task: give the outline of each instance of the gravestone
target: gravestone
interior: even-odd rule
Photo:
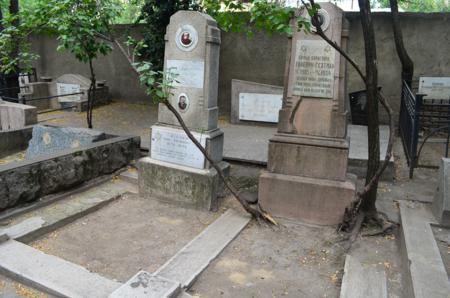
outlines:
[[[278,133],[269,141],[268,170],[260,176],[259,189],[259,199],[262,207],[274,215],[320,225],[332,225],[341,222],[345,210],[355,198],[355,184],[347,178],[347,164],[349,149],[349,142],[347,138],[347,114],[345,102],[346,86],[345,82],[346,66],[345,60],[329,45],[314,33],[308,34],[297,30],[295,22],[293,24],[295,35],[289,40],[283,105],[279,113]],[[341,9],[330,3],[321,3],[322,8],[319,12],[322,20],[322,29],[327,36],[338,43],[345,51],[347,45],[348,33],[348,26]],[[298,12],[307,17],[306,9]]]
[[[280,110],[282,103],[283,87],[270,85],[247,81],[233,79],[232,82],[231,118],[231,123],[236,124],[261,122],[270,123],[278,123],[278,111]]]
[[[424,99],[446,100],[450,100],[450,77],[420,77],[419,82],[419,86],[418,93],[425,94]]]
[[[0,97],[0,130],[13,130],[22,128],[26,126],[36,124],[37,122],[37,109],[33,106],[26,105],[15,103],[2,101]]]
[[[105,140],[108,136],[103,132],[82,128],[62,127],[39,125],[34,125],[32,133],[32,139],[30,140],[28,148],[26,152],[26,158],[31,159],[45,155],[51,155],[66,149],[74,149],[91,144],[95,142]]]
[[[230,165],[222,161],[223,145],[223,133],[218,127],[218,112],[217,101],[220,37],[220,32],[214,19],[207,15],[199,12],[187,11],[179,11],[171,17],[165,38],[166,42],[164,69],[177,75],[175,86],[169,101],[177,110],[194,136],[202,145],[214,160],[220,163],[220,167],[227,171]],[[181,205],[213,210],[217,208],[217,193],[220,186],[218,175],[200,151],[185,134],[174,115],[167,108],[164,104],[159,104],[158,123],[152,126],[150,156],[141,160],[139,164],[139,185],[140,193],[147,197],[154,197],[167,202],[175,202]]]
[[[446,226],[450,226],[450,159],[446,158],[442,158],[440,167],[439,172],[438,184],[437,188],[432,205],[432,209],[433,213],[437,219],[440,224]]]

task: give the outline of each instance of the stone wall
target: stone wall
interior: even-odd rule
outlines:
[[[46,195],[59,192],[92,179],[103,175],[110,174],[117,170],[126,166],[133,160],[137,160],[140,156],[140,137],[117,137],[75,149],[62,150],[56,154],[39,158],[19,162],[15,162],[0,166],[0,210],[33,201]]]
[[[231,79],[239,79],[274,85],[283,85],[287,41],[286,37],[274,34],[270,36],[262,33],[257,33],[250,39],[244,34],[223,32],[220,56],[219,89],[219,106],[220,114],[229,117],[231,109]],[[423,75],[432,76],[450,76],[450,29],[450,13],[423,14],[411,13],[403,13],[400,18],[404,32],[405,44],[416,64],[416,77]],[[396,112],[396,120],[399,107],[400,91],[400,64],[395,49],[389,13],[374,13],[379,65],[380,85],[389,97]],[[128,63],[117,49],[107,56],[99,58],[94,64],[98,78],[107,80],[114,98],[129,101],[149,101],[143,90],[139,85],[136,75],[132,72]],[[56,52],[57,41],[46,37],[33,37],[33,47],[42,57],[37,64],[38,74],[56,77],[65,73],[79,73],[88,77],[88,66],[79,63],[69,54],[65,52]],[[363,41],[359,17],[358,13],[346,13],[350,23],[349,52],[360,65],[364,65]],[[348,92],[364,89],[354,70],[349,70]],[[127,25],[120,25],[116,27],[119,35],[126,30]],[[133,28],[131,32],[136,35],[139,28]]]

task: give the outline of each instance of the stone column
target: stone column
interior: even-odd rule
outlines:
[[[171,17],[165,38],[166,42],[164,69],[177,75],[173,94],[169,99],[170,103],[176,108],[193,134],[215,161],[219,162],[222,169],[228,171],[229,165],[222,161],[223,145],[223,133],[218,127],[218,111],[217,102],[220,40],[220,32],[214,19],[208,15],[192,11],[179,11]],[[206,160],[202,154],[188,138],[175,117],[164,105],[160,103],[158,117],[158,123],[152,127],[150,156],[141,160],[139,164],[139,185],[140,193],[146,196],[193,207],[213,210],[218,208],[217,193],[221,185],[217,173]]]
[[[269,141],[268,171],[261,174],[259,186],[259,200],[263,207],[274,215],[299,220],[310,223],[328,225],[340,223],[345,209],[355,199],[355,184],[347,179],[347,164],[349,145],[346,134],[347,114],[345,102],[346,90],[346,63],[339,53],[314,33],[308,34],[297,30],[293,21],[294,34],[288,47],[283,105],[279,115],[278,133]],[[341,9],[330,3],[321,3],[322,31],[346,50],[348,35],[348,26]],[[307,17],[307,12],[303,10],[299,12]]]

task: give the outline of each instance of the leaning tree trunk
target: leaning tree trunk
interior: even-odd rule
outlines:
[[[397,53],[402,65],[402,81],[405,81],[411,88],[414,72],[414,64],[408,53],[405,48],[403,40],[403,36],[399,20],[398,4],[398,0],[389,0],[390,3],[392,22],[394,37]]]
[[[366,87],[367,97],[368,119],[368,147],[369,151],[367,172],[366,177],[366,184],[369,184],[376,175],[380,165],[379,125],[378,104],[378,75],[375,37],[370,8],[370,0],[359,0],[361,21],[364,39],[366,67]],[[361,206],[361,210],[368,216],[376,216],[377,211],[375,205],[377,194],[378,182],[377,180],[370,190],[364,195]]]
[[[92,60],[89,60],[89,65],[91,77],[90,79],[91,81],[90,86],[88,92],[88,98],[86,115],[87,119],[88,128],[91,129],[93,128],[92,120],[92,116],[94,104],[95,103],[96,83],[96,78],[95,73],[93,67]]]

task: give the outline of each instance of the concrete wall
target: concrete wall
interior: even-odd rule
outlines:
[[[259,32],[250,38],[243,34],[223,32],[220,56],[219,91],[219,107],[221,115],[230,116],[231,98],[231,79],[239,79],[274,85],[283,85],[283,80],[286,54],[287,38],[279,35],[269,36]],[[450,14],[441,13],[427,14],[403,13],[401,17],[406,47],[416,64],[416,78],[422,75],[433,76],[450,76]],[[374,17],[378,52],[380,85],[389,98],[396,113],[396,119],[399,107],[400,93],[400,64],[395,49],[389,13],[376,13]],[[139,84],[136,76],[131,70],[125,58],[116,48],[108,57],[102,57],[95,62],[98,78],[107,80],[114,98],[130,101],[150,101]],[[34,49],[41,54],[42,59],[37,63],[38,74],[56,77],[65,73],[78,73],[88,76],[88,67],[79,63],[68,53],[56,51],[57,42],[53,39],[44,37],[33,38]],[[358,13],[346,13],[350,23],[349,53],[359,65],[364,65],[364,48],[360,23]],[[363,89],[363,85],[353,69],[349,69],[348,93]],[[126,26],[121,25],[116,27],[119,34],[125,30]],[[135,35],[137,30],[133,28]]]

